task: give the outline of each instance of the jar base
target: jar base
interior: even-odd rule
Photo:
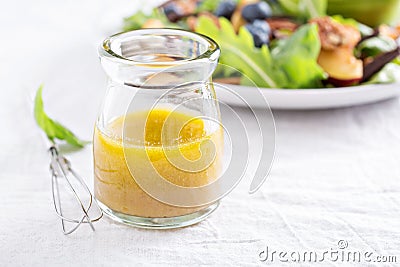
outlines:
[[[99,206],[106,215],[113,220],[120,223],[140,228],[153,229],[171,229],[184,227],[192,225],[200,222],[207,218],[208,216],[216,210],[219,205],[219,201],[203,209],[196,212],[180,216],[171,217],[153,218],[149,218],[130,215],[115,211],[111,209],[99,201],[97,200]]]

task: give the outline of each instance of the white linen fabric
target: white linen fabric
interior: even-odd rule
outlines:
[[[312,111],[274,111],[277,133],[275,162],[267,181],[256,194],[247,194],[249,177],[245,177],[242,183],[223,200],[218,210],[206,220],[194,226],[175,230],[155,231],[132,228],[104,219],[95,224],[96,232],[92,232],[86,225],[70,236],[63,235],[52,205],[48,167],[49,160],[41,134],[33,119],[33,97],[36,89],[43,81],[45,108],[49,114],[75,131],[81,137],[90,140],[94,123],[105,89],[105,78],[97,58],[97,46],[104,37],[119,30],[122,17],[134,12],[139,6],[139,1],[53,1],[47,0],[25,1],[4,1],[0,10],[0,32],[2,37],[0,59],[1,96],[0,101],[1,134],[0,143],[0,266],[131,266],[135,264],[154,265],[236,265],[247,266],[271,263],[271,254],[265,263],[260,260],[267,245],[269,251],[297,252],[350,251],[371,252],[373,256],[397,256],[397,265],[400,261],[400,103],[398,99],[353,108]],[[69,155],[73,164],[92,188],[93,175],[91,146]],[[317,265],[338,265],[343,262],[327,260]],[[384,265],[372,261],[358,263],[362,265]],[[283,264],[276,253],[272,263]],[[251,116],[239,107],[235,109],[244,116]],[[337,249],[347,242],[346,250]]]

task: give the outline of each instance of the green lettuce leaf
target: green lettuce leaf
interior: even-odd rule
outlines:
[[[206,17],[200,17],[196,31],[200,33],[208,36],[215,40],[221,47],[221,53],[220,62],[237,69],[246,76],[258,86],[270,88],[315,88],[322,87],[321,80],[325,79],[325,73],[319,66],[316,61],[320,50],[320,44],[316,25],[304,25],[284,42],[280,42],[271,52],[266,45],[256,49],[251,35],[244,26],[239,30],[239,34],[236,34],[230,22],[224,18],[220,18],[220,28],[217,27],[212,20]],[[247,84],[246,79],[242,79],[242,82]]]
[[[321,81],[327,78],[325,73],[322,68],[318,65],[317,60],[320,50],[320,43],[318,33],[317,25],[313,24],[306,24],[298,29],[298,30],[287,39],[282,42],[272,50],[272,55],[274,66],[279,70],[285,73],[287,81],[285,88],[319,88],[323,86]]]
[[[327,0],[278,0],[285,13],[293,16],[302,18],[307,20],[307,19],[324,16],[326,15],[327,8],[328,2]]]
[[[85,146],[88,142],[80,140],[77,136],[64,126],[48,117],[44,110],[42,96],[42,92],[43,86],[41,85],[36,93],[34,111],[34,115],[36,122],[41,129],[45,132],[48,138],[52,141],[56,139],[60,140],[64,140],[71,145],[80,148]]]

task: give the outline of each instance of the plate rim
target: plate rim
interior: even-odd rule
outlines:
[[[277,110],[306,110],[329,109],[342,108],[373,103],[400,96],[400,82],[392,83],[368,84],[336,88],[321,88],[299,89],[286,89],[266,88],[242,85],[237,85],[216,83],[224,87],[228,87],[240,95],[244,96],[248,103],[252,107],[260,107],[251,100],[256,92],[262,96],[268,104],[269,108]],[[234,106],[241,106],[241,104],[223,94],[219,94],[220,99]],[[219,91],[217,86],[216,91]]]
[[[234,87],[235,88],[248,90],[249,87],[252,90],[258,89],[262,92],[266,92],[284,94],[320,94],[324,92],[329,93],[340,93],[338,94],[356,92],[368,90],[376,90],[377,87],[381,88],[384,87],[391,87],[400,86],[400,82],[389,83],[369,84],[365,84],[354,86],[341,87],[329,88],[296,88],[292,89],[288,88],[268,88],[251,86],[243,85],[232,84],[218,83],[215,84],[220,84],[224,86]]]

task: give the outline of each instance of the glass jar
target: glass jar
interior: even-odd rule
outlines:
[[[167,29],[144,29],[114,35],[106,39],[99,48],[101,63],[108,77],[108,88],[101,112],[96,123],[93,143],[94,163],[94,192],[100,206],[107,215],[116,221],[144,228],[175,228],[189,225],[199,222],[217,208],[218,201],[209,196],[213,194],[207,186],[217,180],[222,171],[223,133],[220,121],[220,111],[211,79],[212,74],[216,67],[220,52],[216,43],[207,37],[183,30]]]

